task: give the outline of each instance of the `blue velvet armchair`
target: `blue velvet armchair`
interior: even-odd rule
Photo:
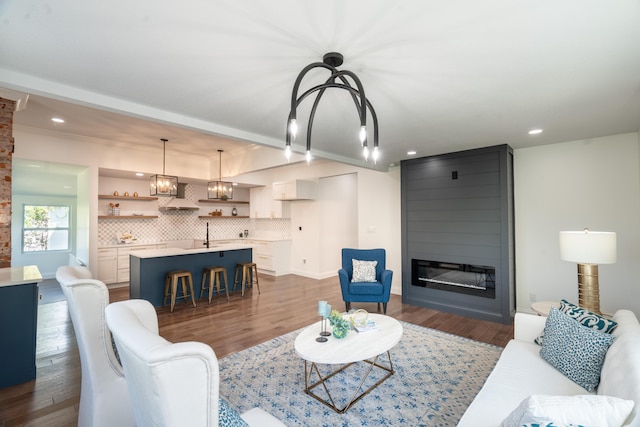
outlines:
[[[389,300],[393,273],[391,270],[386,270],[386,253],[385,249],[358,249],[342,248],[342,267],[338,272],[343,299],[345,302],[347,312],[351,309],[351,302],[378,302],[378,311],[382,302],[383,305],[383,313],[386,314],[387,304]],[[371,278],[372,281],[352,281],[354,273],[353,266],[353,260],[364,261],[377,261],[375,268],[375,278]]]

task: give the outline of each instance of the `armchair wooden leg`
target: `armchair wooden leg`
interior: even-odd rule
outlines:
[[[387,315],[386,314],[387,308],[387,303],[383,303],[383,314]]]
[[[351,308],[351,303],[349,302],[345,302],[346,309],[347,313]]]

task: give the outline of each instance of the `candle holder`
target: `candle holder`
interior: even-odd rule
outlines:
[[[331,306],[325,301],[318,301],[318,315],[322,316],[321,329],[320,336],[315,340],[318,342],[327,342],[328,340],[326,337],[332,334],[326,330],[326,321],[331,311]]]

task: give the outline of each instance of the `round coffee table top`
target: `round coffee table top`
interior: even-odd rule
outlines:
[[[377,329],[365,332],[350,331],[345,338],[338,339],[332,336],[327,337],[328,342],[317,342],[316,340],[321,330],[321,321],[315,323],[306,328],[296,337],[294,347],[299,357],[310,362],[325,364],[341,364],[361,361],[375,357],[393,348],[401,339],[403,331],[402,325],[397,320],[385,315],[370,313],[368,318],[376,323]],[[331,330],[327,319],[327,331]]]

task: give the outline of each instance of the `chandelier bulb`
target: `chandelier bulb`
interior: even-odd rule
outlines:
[[[367,133],[366,126],[361,126],[359,134],[359,137],[361,145],[364,145],[365,140],[366,142]]]
[[[364,146],[363,153],[365,160],[366,161],[368,161],[369,154],[369,150],[367,146]]]
[[[310,163],[312,158],[310,150],[307,150],[306,153],[306,159],[308,165]]]
[[[298,128],[296,119],[291,119],[290,122],[289,127],[289,131],[292,138],[294,140],[296,139]]]
[[[377,145],[373,150],[372,157],[375,165],[376,163],[377,165],[377,161],[379,157],[379,151]]]
[[[287,145],[285,149],[285,156],[288,162],[290,161],[291,155],[291,149],[290,145]]]

